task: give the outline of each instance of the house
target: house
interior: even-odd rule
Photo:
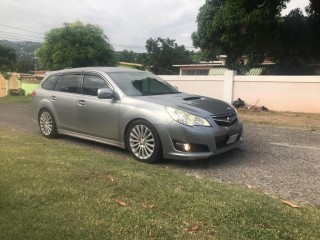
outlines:
[[[218,61],[211,61],[207,62],[203,61],[198,64],[190,64],[178,65],[174,65],[172,66],[176,67],[180,68],[180,74],[178,75],[223,75],[226,69],[225,67],[226,55],[221,55],[218,57]]]
[[[218,57],[218,61],[202,62],[198,64],[175,65],[172,66],[180,68],[180,75],[224,75],[224,72],[229,69],[225,66],[227,56],[225,55],[221,55]],[[269,72],[269,70],[276,64],[270,61],[266,61],[256,67],[252,68],[244,74],[247,75],[263,75]],[[246,62],[246,60],[244,57],[244,61]]]
[[[41,83],[39,82],[44,78],[45,74],[49,71],[45,70],[40,70],[36,71],[32,71],[31,70],[32,74],[25,74],[21,73],[19,77],[24,82]]]

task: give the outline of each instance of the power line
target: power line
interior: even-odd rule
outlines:
[[[37,32],[31,31],[26,29],[20,28],[15,27],[2,24],[0,24],[0,26],[4,26],[5,27],[14,29],[23,31],[27,32],[41,35],[45,36],[45,34]],[[110,44],[114,47],[120,47],[135,48],[146,49],[146,47],[144,46],[129,45],[117,44]],[[196,49],[195,47],[185,46],[186,49]],[[23,34],[15,34],[18,35],[24,36]],[[23,39],[22,39],[20,40],[25,40]],[[35,41],[33,40],[32,40],[30,41]],[[26,34],[25,36],[27,36]]]
[[[37,43],[41,44],[41,42],[37,42],[33,40],[27,39],[15,38],[17,37],[2,36],[0,34],[0,38],[2,38],[2,40],[6,40],[10,39],[9,40],[21,42],[26,41]]]
[[[12,33],[8,33],[6,32],[0,31],[0,36],[4,38],[8,37],[15,38],[23,40],[31,41],[36,42],[34,41],[38,42],[42,42],[40,41],[42,40],[36,39],[32,36],[25,35]]]
[[[36,36],[23,34],[13,32],[1,31],[0,32],[1,33],[12,34],[17,35],[30,37],[34,37]]]
[[[36,34],[45,35],[45,34],[32,31],[20,28],[10,26],[2,24],[0,24],[0,26],[2,26],[10,28],[24,31]]]

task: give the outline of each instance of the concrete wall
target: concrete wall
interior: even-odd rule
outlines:
[[[303,112],[320,113],[320,76],[238,76],[232,71],[226,71],[225,75],[221,76],[195,76],[165,75],[161,77],[173,85],[178,87],[180,91],[190,93],[206,96],[223,100],[230,103],[239,98],[243,99],[247,104],[264,106],[271,110],[280,111]],[[26,90],[26,94],[31,94],[32,90],[36,89],[38,84],[21,83],[21,88]]]
[[[205,96],[209,96],[220,99],[223,99],[224,97],[223,91],[224,87],[224,82],[221,77],[222,76],[209,76],[181,75],[183,76],[177,75],[167,75],[165,76],[159,76],[163,79],[167,81],[172,85],[177,87],[180,91],[184,92],[197,94]]]
[[[247,104],[264,106],[271,110],[280,111],[303,112],[320,113],[320,76],[238,76],[232,71],[226,71],[225,76],[160,76],[165,80],[178,87],[180,91],[202,95],[219,99],[226,101],[230,103],[239,98],[243,99]]]

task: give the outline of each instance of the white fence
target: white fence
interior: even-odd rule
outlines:
[[[255,105],[262,105],[271,110],[280,111],[301,112],[320,113],[320,76],[237,76],[234,71],[226,71],[225,75],[221,76],[198,76],[176,75],[165,75],[159,76],[173,85],[178,87],[180,91],[185,92],[202,95],[223,100],[230,103],[236,99],[240,98],[248,104]]]

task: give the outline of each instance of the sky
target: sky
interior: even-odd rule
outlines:
[[[56,0],[52,1],[44,0],[0,0],[0,39],[6,39],[14,41],[22,41],[26,40],[38,42],[42,42],[45,34],[53,28],[62,27],[65,22],[74,22],[78,20],[84,23],[88,23],[100,26],[108,37],[115,50],[120,51],[124,49],[131,50],[138,52],[144,52],[146,40],[150,38],[158,38],[156,37],[175,39],[177,44],[183,45],[189,50],[194,50],[192,43],[191,34],[197,29],[196,20],[199,9],[205,2],[205,0],[140,0],[133,1],[131,0]],[[290,10],[299,7],[303,9],[308,5],[309,0],[292,0],[282,14],[287,14]]]

